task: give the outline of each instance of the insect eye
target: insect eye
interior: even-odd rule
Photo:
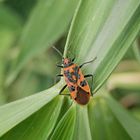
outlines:
[[[84,80],[80,82],[80,85],[83,87],[88,84],[86,82],[85,80]]]

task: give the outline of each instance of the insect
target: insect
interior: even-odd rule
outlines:
[[[72,99],[76,101],[78,104],[85,105],[89,102],[90,98],[90,97],[92,94],[91,90],[90,89],[89,85],[85,78],[87,77],[91,77],[92,79],[92,84],[93,82],[93,76],[92,74],[84,75],[83,74],[81,70],[81,69],[85,64],[93,62],[96,58],[96,57],[92,60],[84,63],[79,66],[78,65],[74,63],[74,59],[67,58],[63,58],[63,56],[62,59],[62,64],[57,64],[57,67],[59,67],[63,69],[63,73],[56,76],[63,76],[65,80],[66,84],[60,91],[59,94],[62,95],[70,95]],[[62,94],[62,93],[67,86],[70,92],[70,94]],[[62,56],[60,51],[55,48],[54,49]]]

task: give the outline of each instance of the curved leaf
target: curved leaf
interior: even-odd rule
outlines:
[[[92,139],[97,140],[112,140],[124,139],[131,140],[131,137],[124,128],[121,124],[121,122],[117,119],[115,115],[110,109],[107,104],[107,100],[103,98],[103,96],[98,97],[98,96],[93,99],[93,101],[89,104],[88,109],[88,111],[90,126],[91,131]],[[103,93],[101,92],[103,95],[104,93],[103,91]],[[114,107],[113,104],[112,107]],[[121,108],[116,108],[119,109]]]
[[[74,127],[76,115],[76,110],[75,105],[72,105],[70,108],[63,117],[62,119],[57,126],[53,134],[52,135],[51,140],[56,140],[56,139],[60,140],[64,140],[67,139],[72,140],[72,135],[74,131]]]
[[[84,139],[92,140],[90,129],[88,115],[88,111],[87,106],[82,106],[77,104],[76,109],[76,119],[74,132],[73,139],[76,140],[86,140]]]
[[[126,1],[118,0],[109,0],[103,1],[105,0],[99,1],[88,0],[86,1],[81,1],[78,12],[73,20],[72,24],[67,41],[65,49],[65,56],[68,55],[71,57],[68,53],[70,51],[77,54],[77,62],[82,62],[91,60],[97,56],[97,60],[86,68],[88,72],[94,74],[94,92],[96,92],[103,83],[108,77],[119,62],[136,37],[139,32],[140,28],[140,9],[139,11],[140,5],[140,1],[138,0],[133,1],[131,0]]]
[[[133,140],[139,140],[140,134],[139,132],[140,128],[140,122],[135,119],[131,116],[130,115],[127,111],[120,106],[115,100],[106,94],[105,97],[106,100],[109,107],[115,116],[121,124],[122,126],[129,135]]]
[[[1,138],[3,140],[22,140],[31,140],[32,138],[36,138],[38,140],[46,140],[49,136],[54,128],[55,125],[58,120],[58,118],[62,105],[63,101],[61,100],[64,99],[59,97],[61,96],[59,96],[46,105],[38,111],[22,122],[18,125],[12,129]]]
[[[2,106],[0,108],[0,136],[1,136],[15,126],[19,123],[24,120],[35,112],[39,110],[42,107],[49,102],[58,94],[59,90],[62,85],[61,81],[60,83],[59,83],[55,86],[49,89],[36,94],[16,101]]]

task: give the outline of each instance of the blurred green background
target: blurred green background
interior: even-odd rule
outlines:
[[[70,20],[72,17],[72,13],[66,20],[66,25],[64,25],[64,27],[61,31],[53,40],[51,44],[42,50],[40,48],[39,50],[34,56],[34,57],[29,60],[24,67],[17,76],[11,83],[7,82],[10,76],[13,69],[13,64],[14,66],[18,58],[19,53],[21,53],[23,46],[20,40],[22,40],[23,34],[26,32],[25,29],[28,25],[30,21],[30,15],[34,12],[33,9],[36,8],[35,6],[37,1],[35,0],[31,0],[19,1],[15,0],[13,1],[7,0],[5,1],[0,3],[0,45],[1,43],[0,52],[0,104],[1,104],[15,100],[32,94],[46,89],[50,87],[55,84],[54,83],[55,75],[61,71],[55,67],[57,62],[61,62],[61,58],[60,57],[51,47],[54,45],[60,49],[61,50],[63,50],[64,44],[65,44],[66,36],[69,24],[70,24]],[[32,37],[34,38],[25,39],[25,40],[33,42],[37,38]],[[37,24],[37,19],[36,21],[35,20],[33,24]],[[26,45],[26,42],[22,43]],[[42,26],[41,24],[38,26]],[[41,30],[40,28],[37,30]],[[38,36],[38,40],[40,39]],[[37,6],[38,9],[38,4]],[[46,39],[47,41],[47,36]]]

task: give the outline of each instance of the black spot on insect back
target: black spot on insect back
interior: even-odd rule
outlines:
[[[66,70],[65,69],[64,74],[67,78],[69,81],[69,82],[76,83],[76,79],[74,73],[69,71],[70,70]]]
[[[83,87],[87,85],[86,81],[84,80],[80,82],[80,85]]]
[[[75,87],[73,85],[69,87],[70,92],[71,91],[75,91]]]

